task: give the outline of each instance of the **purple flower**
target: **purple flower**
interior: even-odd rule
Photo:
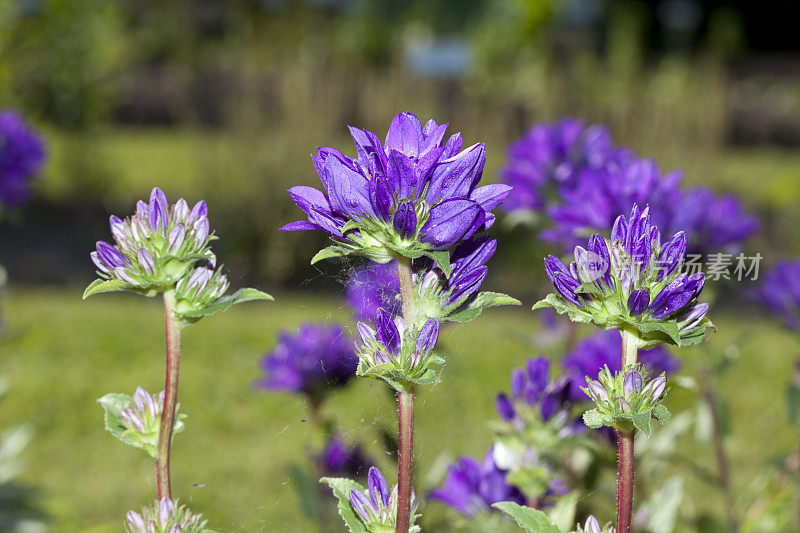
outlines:
[[[352,341],[347,337],[342,327],[338,325],[326,325],[302,324],[295,335],[284,332],[279,335],[279,341],[274,350],[262,357],[261,366],[267,375],[254,383],[259,388],[305,393],[313,396],[323,394],[329,389],[346,385],[355,375],[358,359],[355,353]]]
[[[383,145],[374,133],[351,127],[357,158],[348,157],[334,148],[320,148],[312,158],[325,192],[303,185],[289,189],[290,198],[307,214],[307,221],[292,222],[281,229],[288,231],[315,229],[324,231],[340,246],[347,248],[349,253],[360,253],[385,263],[391,256],[390,250],[397,252],[412,248],[425,251],[444,250],[490,227],[495,219],[491,212],[510,192],[511,188],[500,184],[478,187],[485,161],[485,148],[483,144],[476,144],[461,151],[461,134],[455,134],[442,144],[447,124],[440,125],[431,120],[423,126],[414,114],[402,113],[393,118]]]
[[[391,491],[382,473],[376,467],[370,467],[368,475],[368,487],[366,491],[351,489],[349,493],[350,505],[367,527],[375,523],[384,526],[392,526],[396,524],[398,497],[396,484]],[[416,506],[415,494],[412,488],[411,495],[411,516],[415,516]]]
[[[31,182],[41,170],[45,160],[45,152],[43,140],[33,129],[29,128],[20,115],[11,110],[0,111],[0,204],[8,208],[16,207],[28,201],[31,195]]]
[[[536,359],[529,359],[525,367],[514,369],[511,374],[510,385],[511,397],[502,393],[498,395],[496,406],[501,417],[507,421],[515,421],[522,407],[536,411],[543,421],[555,420],[560,426],[569,424],[569,413],[570,405],[568,396],[569,388],[569,381],[565,378],[559,378],[549,381],[550,362],[544,356]]]
[[[782,318],[788,328],[795,330],[800,329],[800,257],[790,261],[779,261],[774,268],[764,276],[760,287],[752,292],[751,296],[768,310]]]
[[[322,452],[318,455],[316,459],[324,476],[329,477],[345,477],[352,478],[362,476],[371,466],[373,462],[365,456],[360,445],[348,446],[340,435],[334,434],[328,441]]]
[[[654,161],[640,158],[628,150],[614,146],[606,128],[598,125],[587,127],[580,121],[566,119],[557,123],[534,126],[522,139],[510,147],[507,166],[501,172],[505,182],[514,186],[514,192],[504,204],[509,211],[531,211],[549,216],[554,225],[542,229],[541,235],[544,239],[572,246],[580,236],[593,232],[609,232],[618,214],[629,212],[634,204],[649,204],[654,221],[657,225],[672,234],[682,230],[691,236],[688,246],[691,253],[706,253],[740,248],[742,243],[759,228],[756,218],[744,213],[738,200],[731,196],[718,196],[706,189],[680,189],[682,175],[678,170],[663,174]]]
[[[396,262],[392,261],[384,264],[376,263],[370,263],[366,266],[356,270],[347,283],[346,290],[346,299],[358,320],[367,321],[374,321],[377,316],[378,309],[384,309],[394,316],[401,313],[401,304],[399,298],[399,285]]]
[[[493,511],[492,504],[503,501],[511,501],[521,505],[525,503],[525,497],[518,488],[508,483],[506,479],[506,471],[500,469],[495,463],[493,457],[493,449],[489,449],[481,463],[472,457],[462,456],[448,468],[448,473],[441,487],[431,492],[429,499],[437,500],[446,505],[469,517],[473,517],[483,511]]]
[[[587,396],[581,389],[586,383],[585,376],[596,379],[600,371],[606,366],[610,369],[619,369],[621,365],[621,357],[622,343],[620,333],[614,330],[598,332],[578,343],[573,350],[562,359],[562,366],[569,381],[569,399],[573,401],[587,400]],[[657,375],[665,372],[669,374],[678,370],[681,365],[665,348],[659,346],[652,349],[639,351],[639,361],[644,365],[650,375]]]

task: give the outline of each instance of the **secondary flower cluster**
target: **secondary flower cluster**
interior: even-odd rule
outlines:
[[[573,350],[561,359],[562,368],[570,383],[569,394],[569,399],[573,401],[587,400],[587,397],[580,387],[585,386],[585,375],[595,379],[600,371],[605,367],[616,369],[621,367],[622,342],[620,332],[613,330],[598,332],[578,342]],[[670,374],[680,369],[680,362],[675,358],[661,345],[649,350],[640,350],[638,354],[638,361],[642,363],[650,375],[658,375],[662,373]]]
[[[781,317],[789,329],[797,330],[800,326],[800,257],[792,261],[781,261],[769,272],[765,275],[760,288],[753,293],[753,297],[773,313]]]
[[[132,397],[125,394],[107,394],[98,400],[105,413],[105,427],[113,436],[128,445],[144,450],[152,457],[156,457],[160,426],[165,393],[162,391],[157,394],[152,395],[142,387],[138,387]],[[173,435],[183,431],[185,414],[178,413],[181,404],[177,404],[175,422],[173,428]]]
[[[0,111],[0,206],[9,207],[16,207],[28,201],[31,195],[31,182],[41,170],[45,160],[45,154],[44,143],[38,134],[26,125],[21,116],[15,112],[10,110]]]
[[[651,223],[649,207],[640,210],[635,204],[628,219],[621,215],[617,219],[612,230],[610,243],[601,234],[589,237],[587,248],[575,247],[575,261],[568,267],[557,257],[551,255],[544,260],[548,276],[558,292],[537,303],[533,308],[552,307],[561,313],[567,312],[572,320],[593,323],[607,329],[630,329],[636,332],[640,348],[650,348],[665,342],[681,345],[695,344],[701,341],[710,322],[705,317],[709,305],[696,302],[705,281],[704,273],[689,274],[679,272],[686,250],[686,235],[681,231],[662,244],[660,230]]]
[[[355,375],[358,361],[352,341],[348,337],[341,325],[302,324],[295,335],[285,332],[280,333],[278,343],[273,350],[261,359],[261,366],[266,376],[258,380],[255,385],[260,388],[303,393],[316,398],[321,396],[331,389],[345,386]]]
[[[476,144],[462,151],[462,136],[457,133],[442,144],[447,124],[440,125],[431,119],[423,126],[412,113],[402,113],[394,117],[383,144],[373,132],[351,127],[350,131],[356,146],[357,158],[352,158],[331,147],[320,148],[312,159],[325,191],[298,185],[289,190],[290,197],[308,215],[308,220],[288,224],[283,230],[323,230],[337,243],[316,256],[315,260],[337,255],[360,254],[383,264],[398,255],[414,257],[445,250],[490,227],[495,219],[491,212],[508,194],[512,187],[499,184],[477,187],[486,160],[484,144]]]
[[[163,192],[157,187],[152,190],[148,203],[137,201],[135,214],[124,219],[112,215],[109,222],[115,244],[99,241],[90,256],[97,268],[98,279],[87,287],[84,298],[97,293],[113,291],[130,291],[149,296],[162,292],[171,294],[174,315],[187,323],[194,322],[203,316],[224,310],[234,304],[257,299],[273,299],[268,295],[254,289],[242,289],[229,296],[223,296],[229,286],[228,280],[216,266],[216,257],[208,245],[215,237],[210,229],[207,204],[203,201],[197,202],[191,209],[182,197],[173,205],[169,204]]]
[[[515,192],[506,203],[506,209],[516,213],[546,214],[554,224],[542,231],[542,238],[569,244],[588,232],[609,232],[617,214],[629,211],[633,204],[649,204],[658,225],[671,233],[684,231],[692,235],[688,249],[694,253],[711,252],[738,247],[759,228],[755,218],[742,212],[741,203],[732,196],[717,196],[710,190],[698,188],[682,190],[680,186],[682,175],[677,170],[663,175],[654,161],[640,158],[630,150],[615,146],[607,129],[600,125],[587,126],[581,121],[565,119],[556,123],[536,125],[509,148],[507,165],[501,172],[505,181],[514,187]]]
[[[439,365],[443,363],[442,359],[431,353],[438,339],[439,323],[435,318],[428,319],[419,330],[407,326],[401,316],[393,317],[381,308],[378,313],[374,328],[362,322],[356,324],[362,340],[358,353],[359,360],[358,375],[381,378],[399,391],[407,390],[416,384],[436,382],[437,377],[430,365]]]
[[[199,514],[194,514],[184,505],[179,505],[177,500],[173,501],[168,498],[164,498],[150,506],[142,508],[140,513],[131,510],[127,512],[126,531],[130,533],[213,533],[206,527],[207,521]]]
[[[593,428],[604,426],[613,427],[628,434],[634,426],[642,431],[649,437],[651,415],[661,422],[666,423],[671,415],[661,401],[666,389],[666,376],[662,374],[654,379],[647,381],[647,373],[641,365],[627,367],[624,372],[611,373],[607,368],[600,372],[597,381],[586,377],[586,387],[582,389],[594,401],[596,408],[584,413],[584,421],[588,427]]]
[[[377,468],[371,467],[368,474],[368,490],[364,491],[353,488],[348,492],[349,500],[352,507],[369,531],[384,531],[384,529],[376,529],[375,526],[395,527],[397,517],[397,485],[390,492],[386,481],[382,473]],[[411,497],[411,523],[413,524],[416,507],[415,495],[412,488]]]
[[[431,492],[428,498],[438,501],[468,517],[473,517],[484,511],[493,511],[492,504],[504,501],[510,501],[523,505],[526,499],[518,488],[508,483],[506,477],[507,471],[500,469],[495,462],[492,448],[485,455],[481,462],[471,457],[465,456],[459,457],[456,462],[449,466],[446,478],[440,488]]]

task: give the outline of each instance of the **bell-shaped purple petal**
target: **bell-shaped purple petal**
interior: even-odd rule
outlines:
[[[390,150],[388,155],[387,170],[387,177],[391,183],[396,184],[398,196],[401,200],[408,199],[412,197],[418,183],[417,169],[416,161],[410,157],[396,150]]]
[[[687,244],[687,237],[686,233],[681,231],[675,234],[662,248],[660,253],[658,266],[659,270],[657,280],[660,281],[665,277],[670,275],[682,262],[686,252]]]
[[[402,239],[407,239],[413,236],[416,231],[417,219],[415,208],[413,203],[409,202],[400,205],[395,213],[393,226],[395,230]]]
[[[574,292],[580,287],[579,281],[575,279],[561,260],[551,254],[545,260],[545,265],[546,273],[556,289],[562,296],[575,305],[580,307],[584,307]]]
[[[653,400],[658,400],[663,394],[665,390],[666,384],[666,376],[662,374],[651,381],[650,385],[650,389]]]
[[[207,218],[208,214],[208,209],[207,205],[205,201],[198,201],[194,206],[186,219],[186,223],[187,227],[191,226],[197,221],[203,218]]]
[[[431,317],[422,327],[416,342],[416,350],[424,357],[426,357],[434,347],[438,339],[439,331],[439,324],[437,319]]]
[[[137,258],[140,265],[144,271],[151,275],[155,273],[155,265],[154,260],[152,256],[148,250],[142,248],[137,251]]]
[[[430,210],[429,217],[419,233],[422,241],[432,245],[437,250],[447,249],[466,236],[470,235],[483,221],[483,212],[478,204],[470,200],[460,198],[447,200],[436,205]]]
[[[165,194],[156,186],[151,193],[148,209],[148,221],[153,231],[158,231],[160,226],[162,235],[168,225],[167,220],[167,215],[168,203]]]
[[[488,273],[488,267],[483,265],[460,275],[456,278],[454,284],[452,277],[448,284],[451,290],[447,300],[447,304],[451,305],[468,297],[475,293],[480,288]]]
[[[458,278],[470,271],[480,266],[485,265],[494,254],[497,247],[497,241],[486,236],[482,236],[460,244],[454,249],[450,259],[452,271],[450,282],[457,282]]]
[[[642,380],[641,376],[638,371],[630,370],[624,375],[623,390],[626,398],[636,392],[637,393],[641,391],[642,387]]]
[[[364,521],[368,523],[379,514],[377,509],[366,495],[360,491],[352,488],[349,493],[349,498],[351,505],[355,512],[359,514]]]
[[[510,381],[510,386],[511,392],[513,397],[518,399],[521,398],[524,393],[526,383],[526,379],[524,370],[517,368],[512,371]]]
[[[645,289],[638,289],[631,292],[627,303],[630,314],[634,316],[639,316],[646,310],[649,304],[650,300],[649,292]]]
[[[583,533],[601,533],[601,529],[599,524],[596,518],[592,515],[590,515],[585,522],[584,529]]]
[[[387,151],[394,150],[401,152],[409,156],[415,157],[419,155],[420,151],[420,144],[423,134],[421,125],[419,119],[412,113],[405,112],[399,114],[394,117],[391,123],[384,143]]]
[[[679,317],[678,320],[682,330],[690,330],[700,324],[700,323],[706,315],[709,309],[709,303],[703,303],[701,304],[697,304],[693,306]]]
[[[477,202],[485,211],[490,211],[500,205],[514,188],[504,184],[491,184],[475,188],[470,195],[470,199]]]
[[[598,381],[593,379],[587,381],[586,388],[589,396],[593,401],[598,402],[603,402],[608,399],[608,394],[605,387]]]
[[[368,474],[368,487],[371,501],[378,507],[389,508],[390,492],[386,480],[380,471],[376,467],[371,467]]]
[[[456,198],[468,198],[480,178],[485,164],[486,153],[484,144],[477,144],[468,148],[456,156],[449,159],[440,160],[438,165],[433,170],[426,198],[430,204],[434,204],[441,200]]]
[[[103,241],[98,241],[96,244],[97,254],[102,261],[111,268],[122,267],[128,264],[127,258],[113,246]]]
[[[389,185],[386,179],[382,177],[373,177],[369,183],[369,194],[375,213],[379,219],[388,222],[391,218],[391,210],[393,203],[393,195]]]
[[[381,308],[378,312],[376,323],[376,338],[391,354],[398,354],[400,350],[402,341],[400,332],[390,314]]]
[[[496,398],[496,408],[498,413],[504,421],[509,422],[513,420],[516,416],[516,411],[513,404],[507,395],[503,393],[499,393]]]

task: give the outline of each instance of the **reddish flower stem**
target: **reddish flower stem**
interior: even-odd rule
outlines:
[[[180,350],[180,326],[176,321],[173,313],[174,303],[174,295],[171,290],[164,294],[166,341],[166,365],[165,394],[160,423],[156,465],[157,499],[171,498],[170,471],[170,455],[172,436],[175,420],[178,389]]]
[[[399,449],[398,454],[398,506],[395,533],[407,533],[410,525],[413,463],[413,427],[414,405],[413,390],[398,392]],[[401,256],[397,261],[397,265],[403,316],[405,322],[408,327],[412,326],[414,301],[413,294],[413,281],[410,260]]]
[[[617,489],[617,517],[616,532],[621,533],[630,533],[632,517],[634,482],[634,446],[635,428],[628,432],[617,431],[618,439],[618,466]],[[638,340],[634,333],[622,330],[622,347],[621,368],[622,372],[630,365],[636,365],[638,353]]]

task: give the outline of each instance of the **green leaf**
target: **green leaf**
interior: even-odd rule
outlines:
[[[329,258],[335,257],[339,257],[348,255],[352,253],[352,251],[337,245],[331,245],[321,250],[312,258],[311,263],[312,265],[319,261]]]
[[[470,307],[477,307],[484,308],[507,305],[521,305],[520,301],[508,295],[502,293],[488,292],[480,292],[475,299],[470,305]]]
[[[175,312],[175,314],[181,318],[198,318],[214,314],[218,312],[227,310],[231,306],[249,301],[260,300],[266,300],[271,301],[275,299],[268,294],[253,288],[242,288],[231,295],[222,297],[213,302],[207,306],[199,309],[192,309],[187,311]]]
[[[109,431],[113,436],[122,442],[133,447],[143,450],[155,459],[157,455],[157,434],[153,435],[152,441],[142,440],[140,435],[130,430],[120,422],[119,417],[121,410],[132,405],[132,400],[131,396],[124,394],[109,393],[97,400],[100,404],[104,411],[104,419],[105,429]],[[186,429],[183,420],[186,415],[179,414],[176,419],[173,429],[172,437]]]
[[[98,293],[120,291],[125,290],[131,286],[128,283],[121,280],[115,279],[105,280],[101,279],[97,279],[88,286],[83,294],[83,299]]]
[[[445,320],[455,322],[468,322],[478,317],[482,312],[482,308],[467,307],[469,308],[463,310],[456,313],[450,314],[443,318]]]
[[[344,478],[323,478],[319,481],[331,487],[335,496],[338,501],[337,508],[340,515],[349,529],[350,533],[370,533],[358,517],[350,504],[349,493],[351,489],[364,490],[362,486],[356,482],[352,480]]]
[[[579,495],[577,491],[571,491],[571,492],[559,498],[550,510],[548,517],[552,523],[558,527],[561,532],[571,532],[576,522],[575,517],[577,504]]]
[[[289,468],[290,477],[294,483],[301,506],[303,514],[308,517],[316,517],[320,511],[319,492],[316,484],[307,471],[302,466],[297,463],[292,463]]]
[[[558,527],[552,524],[546,515],[541,511],[528,507],[521,506],[513,502],[499,502],[492,505],[510,516],[522,527],[529,533],[561,533]]]
[[[592,429],[596,429],[608,424],[605,416],[596,409],[592,409],[587,411],[583,415],[583,419],[586,426]]]
[[[577,293],[586,293],[602,297],[606,296],[602,289],[598,286],[596,282],[592,281],[580,285],[575,291]]]
[[[657,404],[654,408],[652,412],[653,416],[663,425],[668,423],[671,418],[671,414],[667,407],[662,404]]]
[[[651,410],[643,413],[636,413],[632,415],[632,421],[634,426],[641,431],[645,433],[648,438],[650,437],[650,428]]]
[[[450,259],[450,253],[446,250],[442,250],[438,251],[429,251],[424,254],[429,257],[436,262],[436,263],[445,275],[445,276],[449,278],[452,272],[451,268]]]

